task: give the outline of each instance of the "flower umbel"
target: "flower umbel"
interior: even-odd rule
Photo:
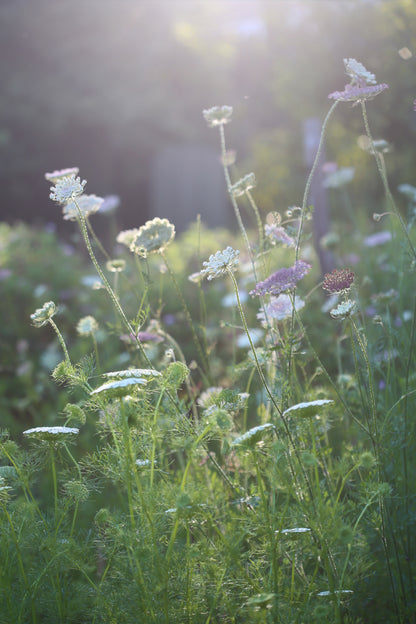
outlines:
[[[357,309],[357,305],[355,301],[349,300],[341,303],[335,308],[330,311],[331,317],[337,320],[343,320],[353,315]]]
[[[52,300],[43,304],[42,308],[36,309],[34,313],[30,315],[31,321],[35,327],[41,327],[47,324],[51,318],[55,315],[56,311],[56,305]]]
[[[322,288],[330,294],[334,294],[343,293],[347,292],[351,286],[353,282],[355,277],[354,273],[347,268],[341,269],[334,269],[331,273],[327,273],[324,277]]]
[[[49,173],[45,173],[45,179],[50,182],[55,183],[60,179],[73,175],[76,176],[79,172],[79,168],[77,167],[71,167],[73,168],[68,168],[60,170],[56,170],[53,172]]]
[[[161,219],[157,217],[152,220],[148,221],[136,231],[132,230],[132,240],[130,247],[131,251],[143,257],[147,257],[148,254],[155,253],[162,253],[175,236],[175,229],[174,225],[170,223],[168,219]],[[134,231],[136,235],[133,237]]]
[[[218,126],[223,125],[231,121],[231,117],[234,109],[230,106],[224,105],[222,106],[217,106],[207,109],[203,110],[203,115],[209,126],[210,127],[214,127]]]
[[[206,275],[208,280],[211,280],[225,273],[230,270],[235,271],[239,262],[238,255],[239,257],[239,250],[234,250],[229,246],[222,251],[218,251],[209,257],[208,261],[202,263],[205,268],[201,270],[201,275]]]
[[[100,209],[104,201],[104,199],[93,194],[89,195],[83,195],[77,198],[76,203],[72,200],[64,205],[62,211],[64,220],[76,221],[78,217],[78,207],[85,218],[95,213]]]
[[[49,427],[38,427],[29,429],[24,431],[23,435],[35,440],[43,442],[63,442],[74,437],[79,433],[79,429],[62,426],[53,426]]]
[[[98,323],[94,317],[89,315],[84,317],[79,320],[76,327],[78,334],[82,336],[86,336],[93,335],[98,329]]]
[[[81,181],[80,177],[76,177],[72,172],[70,175],[58,178],[55,183],[51,188],[50,198],[60,204],[66,204],[83,193],[84,187],[86,184],[86,180]]]
[[[376,79],[375,75],[370,72],[359,62],[352,58],[344,59],[344,65],[346,73],[350,76],[352,84],[357,84],[361,86],[365,84],[369,85],[376,84]]]
[[[296,286],[297,282],[307,275],[311,268],[311,264],[298,259],[292,267],[279,269],[265,280],[257,284],[255,289],[249,293],[253,296],[259,296],[269,294],[276,295],[293,290]]]

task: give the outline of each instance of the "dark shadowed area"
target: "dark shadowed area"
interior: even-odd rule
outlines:
[[[53,222],[62,228],[60,213],[49,199],[44,172],[77,165],[90,193],[120,196],[119,220],[123,227],[134,227],[154,216],[170,217],[181,230],[199,214],[208,225],[231,225],[218,156],[217,134],[206,127],[201,110],[220,103],[234,106],[234,123],[227,127],[228,143],[236,151],[236,174],[245,174],[250,166],[261,181],[260,207],[265,211],[298,204],[308,168],[303,149],[305,121],[311,118],[321,122],[330,105],[327,94],[345,85],[343,57],[357,58],[391,89],[371,104],[375,135],[393,143],[397,152],[392,177],[394,184],[414,182],[415,156],[401,147],[415,113],[412,104],[416,91],[416,7],[405,0],[383,1],[185,0],[74,0],[70,2],[14,0],[0,3],[0,220],[7,221]],[[338,113],[325,150],[328,160],[343,141],[343,167],[357,159],[357,137],[363,132],[358,115],[351,115],[351,104],[346,104]],[[374,197],[371,174],[374,167],[364,156],[354,183],[358,185],[366,178],[366,191]]]

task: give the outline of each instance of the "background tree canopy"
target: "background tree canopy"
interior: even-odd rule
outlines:
[[[217,136],[203,122],[201,109],[218,104],[230,104],[235,108],[234,122],[227,128],[229,145],[236,149],[238,173],[254,170],[259,180],[257,196],[263,211],[299,204],[307,170],[303,159],[302,130],[304,119],[313,116],[323,119],[330,105],[327,94],[345,85],[343,58],[352,57],[362,62],[380,81],[389,83],[389,90],[370,104],[373,137],[386,139],[396,148],[390,172],[393,190],[399,183],[414,183],[415,158],[410,135],[416,133],[416,114],[411,106],[416,93],[416,4],[411,0],[298,0],[158,0],[73,0],[69,2],[13,0],[0,6],[0,72],[2,88],[0,95],[0,192],[1,220],[61,221],[57,210],[48,200],[44,171],[78,165],[91,193],[120,195],[122,200],[121,220],[124,226],[140,225],[149,213],[149,178],[154,157],[163,146],[174,144],[217,146]],[[368,196],[369,214],[380,195],[374,163],[357,145],[357,138],[363,131],[361,115],[349,104],[340,105],[331,126],[326,149],[326,159],[337,159],[339,165],[356,167],[355,187]]]

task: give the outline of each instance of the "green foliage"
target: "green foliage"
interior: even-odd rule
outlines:
[[[85,286],[86,268],[77,255],[67,256],[49,233],[5,226],[1,231],[7,313],[13,312],[13,334],[7,334],[5,316],[2,340],[31,340],[15,354],[9,344],[5,362],[13,373],[24,364],[34,377],[19,375],[3,397],[5,425],[11,425],[17,396],[25,395],[26,409],[11,431],[0,435],[1,623],[76,622],[108,623],[159,622],[368,623],[414,621],[415,501],[415,425],[411,418],[415,405],[413,363],[416,325],[413,280],[416,257],[412,217],[406,221],[397,208],[387,177],[384,155],[373,148],[365,103],[355,112],[362,117],[388,206],[388,236],[352,211],[356,233],[332,238],[331,250],[341,268],[347,252],[356,251],[355,271],[332,273],[332,280],[344,279],[335,301],[321,290],[316,253],[311,244],[313,217],[305,192],[302,205],[283,215],[275,213],[264,231],[251,183],[237,188],[225,163],[224,172],[240,233],[210,232],[197,225],[173,241],[174,228],[159,218],[143,225],[152,255],[134,254],[127,247],[118,254],[117,272],[81,211],[77,219],[81,234],[100,281],[99,290]],[[300,256],[314,265],[313,270],[283,289],[283,276]],[[258,230],[245,230],[239,203],[241,197],[251,207]],[[29,325],[31,311],[41,310],[45,300],[57,302],[56,316],[38,312],[38,328]],[[230,120],[233,108],[226,106],[226,115],[216,119],[224,161],[226,146],[223,125]],[[80,319],[93,315],[94,331],[76,332]],[[334,310],[353,301],[354,313],[335,318]],[[204,279],[203,261],[210,257],[215,280]],[[321,132],[324,137],[337,113],[332,107]],[[46,276],[49,284],[35,294],[33,282]],[[268,278],[269,292],[259,297],[256,285]],[[45,249],[54,254],[57,276],[51,269]],[[20,247],[21,272],[16,271],[16,239]],[[52,340],[57,355],[42,360]],[[164,239],[154,244],[162,224],[166,229]],[[231,261],[233,249],[240,251],[238,264]],[[272,288],[287,290],[276,298]]]

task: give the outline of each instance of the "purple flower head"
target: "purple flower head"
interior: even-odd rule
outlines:
[[[271,275],[265,280],[257,284],[255,289],[249,293],[252,296],[259,296],[267,294],[275,295],[276,296],[282,293],[293,290],[296,286],[297,282],[307,275],[311,268],[311,264],[298,259],[292,267],[280,269]]]
[[[328,95],[329,98],[342,101],[350,101],[357,102],[359,101],[373,98],[386,89],[389,88],[387,84],[383,83],[384,84],[372,85],[363,85],[357,86],[348,84],[344,87],[344,91],[336,91]]]
[[[332,272],[325,275],[322,287],[330,294],[335,294],[344,292],[348,290],[353,282],[355,276],[353,272],[346,268],[341,269],[334,269]]]
[[[392,240],[392,236],[390,231],[381,231],[374,234],[370,235],[365,238],[363,242],[365,247],[373,247],[387,243]]]

